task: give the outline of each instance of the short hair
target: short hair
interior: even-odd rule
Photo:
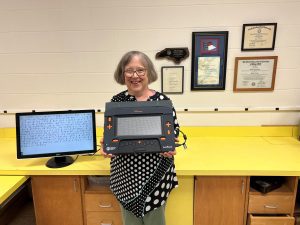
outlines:
[[[147,70],[147,74],[149,82],[149,84],[157,80],[158,76],[156,72],[153,64],[149,57],[145,54],[139,51],[130,51],[123,55],[123,56],[119,62],[114,74],[114,78],[116,82],[122,85],[126,84],[125,83],[125,78],[124,74],[126,65],[128,65],[134,56],[138,56],[140,58],[141,62],[143,65]]]

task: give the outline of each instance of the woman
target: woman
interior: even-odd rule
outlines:
[[[114,156],[103,153],[105,155],[111,157],[111,167],[110,186],[112,191],[120,203],[124,225],[165,225],[165,204],[170,192],[173,188],[178,186],[177,177],[175,172],[174,161],[175,150],[163,153],[151,153],[131,154]],[[145,101],[168,100],[170,99],[163,94],[149,88],[148,85],[157,79],[157,74],[151,61],[144,53],[136,51],[127,52],[121,59],[114,74],[115,79],[119,84],[127,86],[127,90],[115,95],[111,100],[112,102],[135,101]],[[179,135],[179,126],[177,122],[176,113],[173,108],[174,126],[175,137]]]

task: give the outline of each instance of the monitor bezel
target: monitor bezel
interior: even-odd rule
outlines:
[[[29,112],[16,113],[15,115],[16,121],[16,132],[17,154],[17,159],[42,158],[45,157],[58,157],[74,155],[91,154],[95,153],[97,150],[96,128],[96,125],[95,110],[92,110],[88,109],[86,110],[73,110],[51,111]],[[93,138],[93,149],[82,150],[78,151],[56,152],[49,152],[42,154],[25,154],[27,155],[22,154],[20,140],[20,117],[25,116],[43,115],[64,114],[72,114],[76,113],[91,113],[92,115],[92,122],[93,128],[92,126]]]

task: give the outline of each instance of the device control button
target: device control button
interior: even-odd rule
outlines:
[[[108,124],[107,127],[109,130],[112,128],[111,124]]]
[[[161,137],[160,140],[165,141],[167,139],[165,137]]]
[[[169,128],[171,125],[172,124],[168,121],[166,124],[167,127]]]

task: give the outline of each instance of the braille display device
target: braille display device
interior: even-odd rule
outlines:
[[[175,143],[173,111],[172,102],[169,100],[162,100],[164,101],[120,102],[112,102],[106,103],[104,123],[104,152],[111,154],[138,153],[147,153],[171,151],[175,150]]]

